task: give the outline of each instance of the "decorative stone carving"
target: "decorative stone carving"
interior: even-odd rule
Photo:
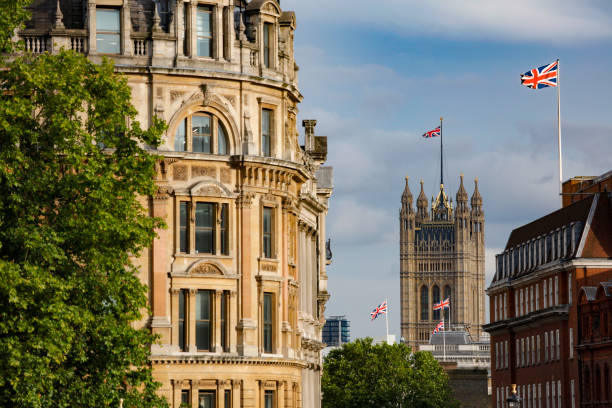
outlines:
[[[231,183],[231,174],[229,169],[223,168],[221,169],[220,170],[220,178],[221,182],[228,184]]]
[[[276,198],[274,195],[267,193],[269,194],[266,194],[261,197],[262,201],[264,201],[270,203],[276,203]]]
[[[277,265],[273,263],[262,263],[261,266],[261,270],[269,272],[276,272],[277,270]]]
[[[208,263],[200,263],[190,270],[191,275],[192,274],[209,275],[223,275],[222,271],[219,268],[212,264]]]
[[[188,168],[184,165],[177,165],[173,166],[173,179],[176,180],[181,181],[185,181],[188,179],[187,172]]]
[[[236,201],[237,206],[240,208],[250,208],[252,205],[253,200],[255,196],[255,194],[251,192],[242,192],[238,197]]]
[[[191,193],[194,196],[223,196],[224,194],[222,190],[222,189],[215,185],[206,185],[199,188]]]
[[[205,176],[213,178],[217,178],[216,171],[216,167],[210,166],[193,166],[191,171],[192,177],[198,177]]]
[[[167,185],[159,185],[155,194],[154,197],[155,200],[167,200],[169,197],[173,192],[173,188]]]
[[[184,91],[175,90],[171,90],[170,93],[170,98],[171,102],[173,102],[178,99],[182,97],[185,93]]]

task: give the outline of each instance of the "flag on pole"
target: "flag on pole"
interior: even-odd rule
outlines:
[[[450,307],[450,298],[445,298],[447,299],[442,300],[439,302],[434,304],[433,309],[434,310],[436,310],[448,308]]]
[[[433,331],[432,334],[435,334],[439,332],[444,330],[444,321],[440,321],[436,326]]]
[[[441,132],[441,129],[439,125],[438,127],[434,129],[423,134],[422,137],[425,138],[439,137]]]
[[[371,312],[370,316],[371,320],[375,320],[380,314],[386,314],[387,312],[387,301],[385,301],[382,303]]]
[[[521,75],[521,84],[532,89],[539,89],[551,86],[552,87],[558,86],[558,66],[559,60],[557,60],[550,64],[533,69]]]

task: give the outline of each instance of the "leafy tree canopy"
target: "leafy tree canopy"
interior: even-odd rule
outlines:
[[[148,330],[134,326],[146,309],[146,288],[140,281],[132,259],[150,244],[162,222],[150,217],[140,201],[154,193],[155,158],[142,147],[157,145],[166,124],[156,120],[147,131],[138,124],[126,79],[115,73],[110,61],[97,66],[76,53],[63,51],[56,55],[24,56],[1,64],[0,77],[0,374],[0,407],[117,407],[122,397],[125,407],[149,407],[166,406],[166,402],[155,394],[157,385],[152,379],[149,357],[153,338]],[[14,3],[23,6],[24,1],[0,1],[0,47],[6,48],[7,29],[19,23],[9,17]]]
[[[409,408],[459,407],[458,403],[452,398],[447,375],[429,352],[412,352],[410,348],[402,344],[388,345],[389,344],[373,345],[371,338],[356,340],[330,352],[324,360],[322,383],[323,401],[323,408],[361,408],[366,407],[389,408]]]

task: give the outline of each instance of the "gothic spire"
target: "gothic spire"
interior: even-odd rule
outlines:
[[[407,175],[405,178],[405,187],[404,191],[402,195],[402,203],[407,203],[408,205],[412,205],[413,199],[413,197],[409,187],[409,178]]]
[[[465,189],[463,181],[464,176],[461,173],[460,178],[460,186],[456,195],[456,200],[457,204],[462,203],[467,203],[468,199],[468,195],[466,190]]]

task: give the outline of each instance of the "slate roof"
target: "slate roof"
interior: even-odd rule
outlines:
[[[546,215],[534,221],[513,230],[508,239],[505,249],[506,250],[528,241],[541,235],[544,235],[558,228],[573,222],[582,222],[583,228],[586,223],[590,209],[595,196],[590,196],[584,199]]]

